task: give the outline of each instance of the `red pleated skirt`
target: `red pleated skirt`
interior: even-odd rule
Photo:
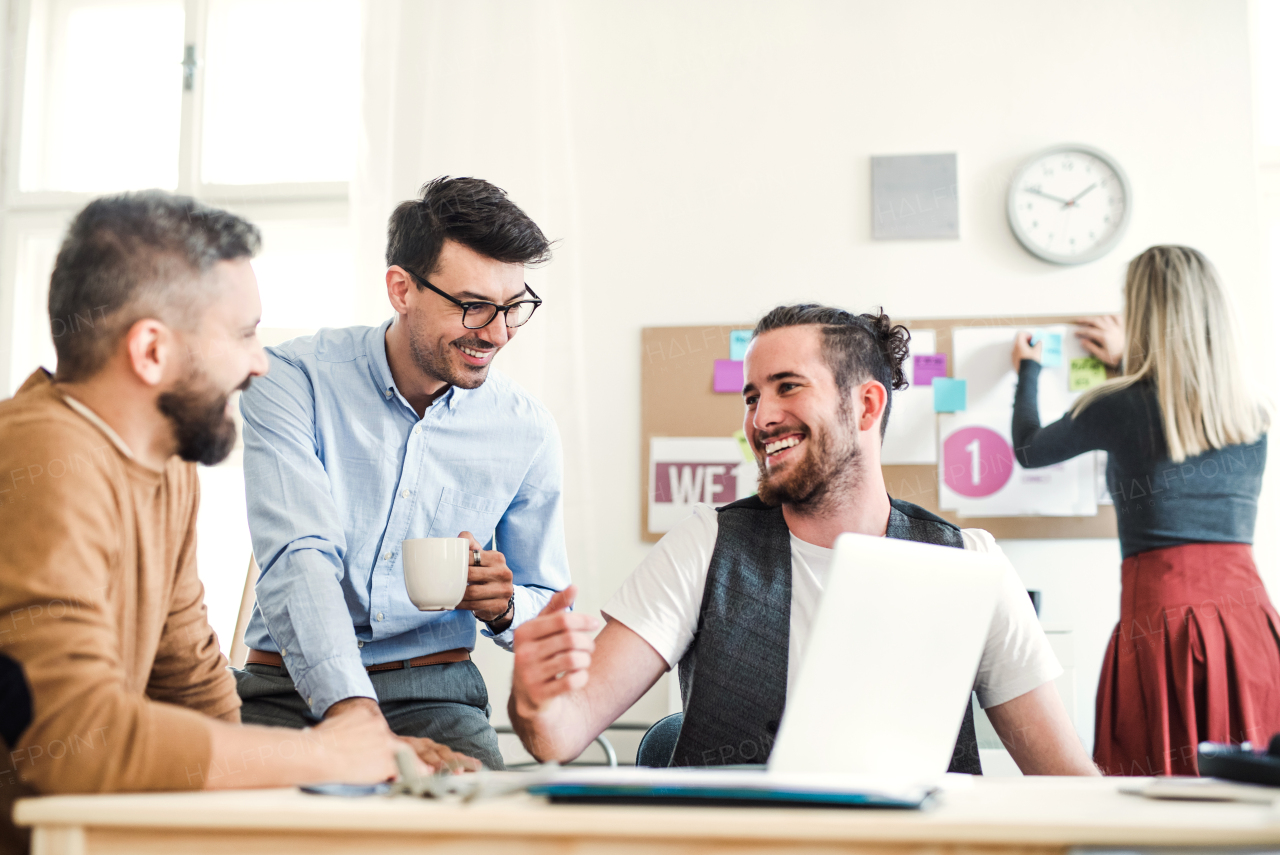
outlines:
[[[1120,620],[1106,650],[1097,697],[1094,760],[1107,775],[1198,775],[1196,749],[1200,741],[1264,744],[1280,730],[1280,619],[1258,575],[1249,544],[1198,543],[1140,553],[1123,560]]]

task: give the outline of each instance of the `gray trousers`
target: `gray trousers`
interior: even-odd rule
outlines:
[[[487,689],[478,668],[468,661],[369,673],[380,707],[393,732],[402,736],[425,737],[478,760],[491,769],[500,770],[504,768],[496,734],[489,722],[490,709]],[[248,664],[244,671],[233,669],[242,703],[241,718],[246,723],[297,728],[310,727],[319,721],[299,694],[287,670],[279,666]]]

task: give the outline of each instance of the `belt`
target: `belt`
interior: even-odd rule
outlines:
[[[466,661],[470,659],[469,651],[464,648],[456,648],[407,660],[408,668]],[[258,664],[285,667],[283,659],[279,653],[250,649],[246,658],[246,664]],[[406,660],[364,666],[367,672],[376,672],[402,669],[406,667]]]

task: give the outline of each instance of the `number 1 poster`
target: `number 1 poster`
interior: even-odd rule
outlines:
[[[1011,441],[1012,408],[1017,378],[1010,361],[1013,340],[1020,327],[971,327],[953,329],[954,377],[967,380],[967,410],[939,417],[939,506],[963,516],[977,517],[1036,516],[1091,516],[1097,513],[1095,454],[1086,454],[1059,464],[1037,469],[1024,469],[1017,461]],[[1067,326],[1057,325],[1034,329],[1059,347],[1055,358],[1046,359],[1040,374],[1038,401],[1042,426],[1058,420],[1080,394],[1068,389],[1070,359],[1087,356]]]

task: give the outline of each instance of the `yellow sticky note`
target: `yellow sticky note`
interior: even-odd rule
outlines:
[[[743,457],[746,462],[755,463],[756,461],[752,448],[743,430],[740,429],[734,432],[734,438],[738,441]]]
[[[1105,365],[1095,357],[1085,357],[1070,359],[1069,384],[1069,390],[1075,392],[1084,391],[1102,383],[1107,380]]]

